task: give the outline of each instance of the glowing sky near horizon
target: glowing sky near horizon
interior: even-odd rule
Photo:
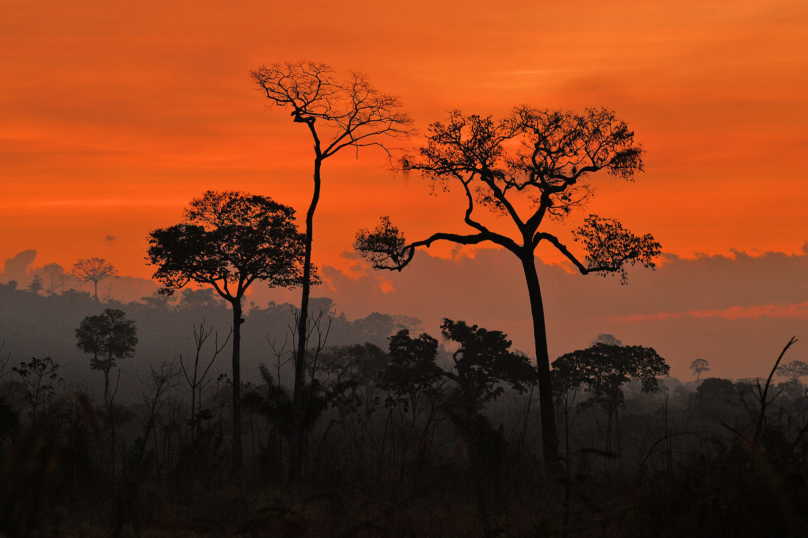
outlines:
[[[665,0],[652,3],[594,1],[538,2],[360,2],[124,2],[4,0],[0,20],[0,208],[0,258],[31,248],[38,250],[37,266],[53,261],[67,266],[80,257],[105,256],[125,274],[148,277],[151,272],[144,262],[147,232],[177,222],[186,203],[208,189],[236,189],[267,195],[304,212],[311,193],[311,140],[282,110],[269,111],[247,74],[264,63],[305,58],[364,72],[380,90],[398,95],[422,132],[451,109],[501,116],[520,103],[551,108],[609,107],[633,129],[646,150],[645,171],[633,184],[595,175],[598,192],[588,210],[622,220],[632,231],[653,233],[665,250],[676,254],[780,251],[797,253],[808,236],[808,173],[802,165],[808,151],[808,9],[806,2]],[[325,164],[323,200],[317,214],[316,263],[347,266],[339,254],[349,249],[356,229],[374,225],[380,214],[389,214],[412,239],[436,231],[461,231],[463,201],[458,193],[432,198],[424,180],[389,173],[382,153],[368,149],[357,156],[348,151]]]

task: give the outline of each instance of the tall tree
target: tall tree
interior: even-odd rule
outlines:
[[[117,270],[113,265],[102,258],[93,257],[86,259],[79,259],[73,266],[72,274],[82,283],[93,282],[94,286],[94,298],[98,300],[98,283],[107,278],[114,278],[118,276]]]
[[[688,368],[692,370],[693,374],[697,376],[697,381],[701,380],[700,379],[700,375],[706,371],[710,371],[710,364],[707,360],[698,358],[694,360]]]
[[[294,122],[304,124],[311,134],[314,154],[313,167],[314,191],[306,216],[306,232],[303,282],[294,380],[292,430],[292,447],[289,472],[292,479],[298,479],[301,473],[300,446],[302,432],[300,422],[302,408],[310,286],[311,260],[315,212],[320,198],[322,165],[324,161],[346,148],[376,146],[388,151],[384,144],[385,139],[406,137],[410,134],[412,121],[409,116],[400,111],[401,104],[397,97],[381,93],[373,87],[364,74],[352,72],[347,80],[339,80],[330,66],[320,63],[300,61],[280,63],[264,66],[252,72],[251,77],[273,106],[287,108]]]
[[[535,263],[535,249],[543,242],[549,243],[570,260],[581,273],[618,273],[624,283],[626,278],[625,264],[638,262],[652,268],[661,246],[650,235],[638,236],[625,229],[618,221],[591,214],[573,234],[574,239],[582,243],[587,254],[583,263],[556,236],[540,228],[549,221],[562,221],[574,208],[583,206],[593,193],[588,181],[590,175],[602,170],[620,178],[630,179],[642,169],[642,148],[634,142],[634,133],[608,110],[588,110],[582,114],[543,110],[522,106],[498,122],[491,118],[452,112],[447,122],[437,122],[430,125],[425,144],[415,155],[405,156],[399,164],[404,171],[418,171],[431,181],[436,192],[448,190],[450,183],[459,186],[467,202],[463,221],[474,233],[466,234],[439,232],[425,239],[407,243],[403,234],[385,216],[375,230],[359,230],[354,246],[378,269],[402,270],[412,260],[416,247],[429,247],[437,241],[448,241],[462,245],[495,244],[513,253],[521,262],[531,307],[540,394],[543,452],[547,464],[555,466],[558,447],[543,300]],[[483,222],[475,212],[478,208],[510,220],[519,233],[512,237]]]
[[[258,279],[273,287],[295,287],[301,283],[305,239],[295,225],[294,210],[269,198],[233,191],[218,192],[207,191],[202,198],[194,199],[185,213],[185,222],[163,229],[154,230],[149,235],[148,260],[158,268],[152,277],[164,283],[163,293],[170,294],[192,282],[209,285],[230,304],[233,312],[232,369],[233,399],[233,431],[232,460],[234,472],[239,473],[242,467],[240,354],[242,314],[242,300],[249,286]],[[314,278],[312,271],[307,274],[308,283]]]
[[[553,371],[556,378],[567,388],[583,387],[590,395],[587,405],[599,404],[608,414],[608,424],[606,446],[608,452],[611,448],[612,423],[614,419],[617,434],[618,458],[621,452],[619,418],[619,409],[624,406],[623,386],[633,380],[638,380],[642,383],[643,391],[650,392],[658,390],[658,377],[668,375],[670,368],[654,349],[640,346],[626,346],[597,343],[590,347],[563,355],[553,362]]]
[[[19,367],[12,367],[12,371],[17,374],[24,386],[31,408],[31,422],[36,423],[40,406],[46,410],[56,395],[57,384],[64,382],[58,375],[59,364],[54,362],[49,356],[42,360],[32,356],[30,363],[21,362]]]
[[[50,263],[43,267],[44,272],[49,276],[49,287],[46,293],[53,295],[58,291],[63,293],[66,283],[70,280],[70,275],[66,273],[63,267],[56,263]]]
[[[86,354],[92,355],[90,369],[103,371],[105,384],[104,393],[104,400],[108,417],[111,439],[112,468],[113,476],[115,472],[115,424],[113,403],[117,390],[118,383],[113,392],[110,381],[110,371],[117,365],[117,361],[132,357],[138,342],[137,331],[134,321],[126,318],[126,314],[122,311],[117,309],[105,309],[102,314],[83,318],[75,332],[77,340],[77,347]]]
[[[796,360],[777,367],[776,374],[787,378],[793,382],[799,380],[800,377],[808,376],[808,364],[803,361]]]

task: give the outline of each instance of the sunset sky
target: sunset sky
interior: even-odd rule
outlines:
[[[148,278],[152,271],[144,262],[147,232],[177,222],[186,203],[208,189],[236,189],[267,195],[304,213],[311,193],[311,142],[303,127],[292,123],[286,112],[267,109],[267,100],[253,87],[248,72],[268,62],[305,59],[329,63],[342,73],[362,70],[380,90],[398,95],[421,131],[453,109],[499,117],[518,104],[552,108],[608,107],[629,124],[646,150],[645,171],[633,184],[595,175],[597,194],[588,210],[619,219],[632,231],[653,233],[666,253],[693,259],[696,253],[731,256],[731,248],[756,256],[768,251],[799,254],[808,234],[808,171],[808,4],[804,0],[608,2],[569,0],[563,2],[509,1],[399,2],[155,1],[121,2],[4,0],[0,22],[0,227],[0,258],[36,248],[36,266],[55,261],[67,267],[80,257],[100,256],[112,261],[124,275]],[[422,178],[391,174],[381,151],[343,154],[325,164],[323,198],[316,218],[315,262],[346,270],[357,261],[345,257],[357,228],[372,226],[380,215],[389,214],[412,239],[436,231],[463,231],[460,192],[433,198]],[[559,261],[550,251],[537,253],[547,262]]]

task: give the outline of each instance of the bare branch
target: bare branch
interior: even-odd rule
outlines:
[[[372,231],[364,229],[357,232],[353,247],[360,252],[362,257],[368,260],[375,269],[384,269],[400,271],[410,263],[416,248],[422,246],[429,247],[434,242],[443,240],[465,245],[478,244],[487,241],[510,241],[509,239],[487,231],[472,235],[466,235],[447,233],[437,233],[424,240],[407,244],[403,234],[399,229],[390,223],[389,217],[381,217],[381,223]],[[518,248],[515,244],[511,244],[514,249]]]
[[[400,110],[402,104],[397,97],[381,93],[372,86],[363,73],[353,72],[347,81],[338,81],[332,68],[324,64],[300,61],[271,64],[251,72],[251,77],[270,102],[270,106],[288,107],[295,122],[307,124],[315,142],[315,151],[318,158],[325,159],[350,146],[356,147],[379,146],[389,154],[389,149],[377,138],[406,139],[414,132],[411,118]],[[322,141],[323,132],[315,126],[322,125],[331,134],[327,141]]]

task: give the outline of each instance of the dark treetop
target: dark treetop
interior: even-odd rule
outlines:
[[[541,241],[548,241],[570,260],[581,273],[618,273],[625,280],[625,264],[641,263],[652,268],[661,248],[651,235],[636,236],[615,220],[590,215],[582,226],[573,232],[573,237],[584,245],[586,257],[583,263],[555,236],[538,230],[545,219],[562,220],[576,207],[583,207],[593,193],[588,181],[590,174],[604,170],[617,177],[630,180],[636,172],[642,171],[642,147],[634,143],[634,134],[608,110],[588,110],[582,115],[520,107],[500,122],[484,117],[451,112],[448,123],[436,122],[430,126],[426,145],[419,149],[417,155],[404,157],[399,164],[404,171],[419,171],[433,182],[433,189],[446,191],[453,184],[462,187],[468,202],[463,221],[475,231],[471,234],[437,233],[424,240],[407,243],[402,233],[385,217],[374,231],[360,230],[354,246],[377,268],[400,270],[411,261],[416,247],[442,240],[469,245],[490,241],[517,253],[532,253]],[[500,216],[508,216],[516,225],[521,237],[512,238],[492,230],[473,214],[478,207]]]
[[[158,268],[153,277],[165,283],[166,294],[191,282],[209,284],[224,298],[240,297],[254,280],[266,281],[271,287],[292,287],[300,284],[302,277],[301,264],[305,239],[294,224],[294,210],[265,197],[230,191],[220,192],[207,191],[202,199],[194,199],[185,213],[186,222],[151,232],[149,240],[148,260]]]

